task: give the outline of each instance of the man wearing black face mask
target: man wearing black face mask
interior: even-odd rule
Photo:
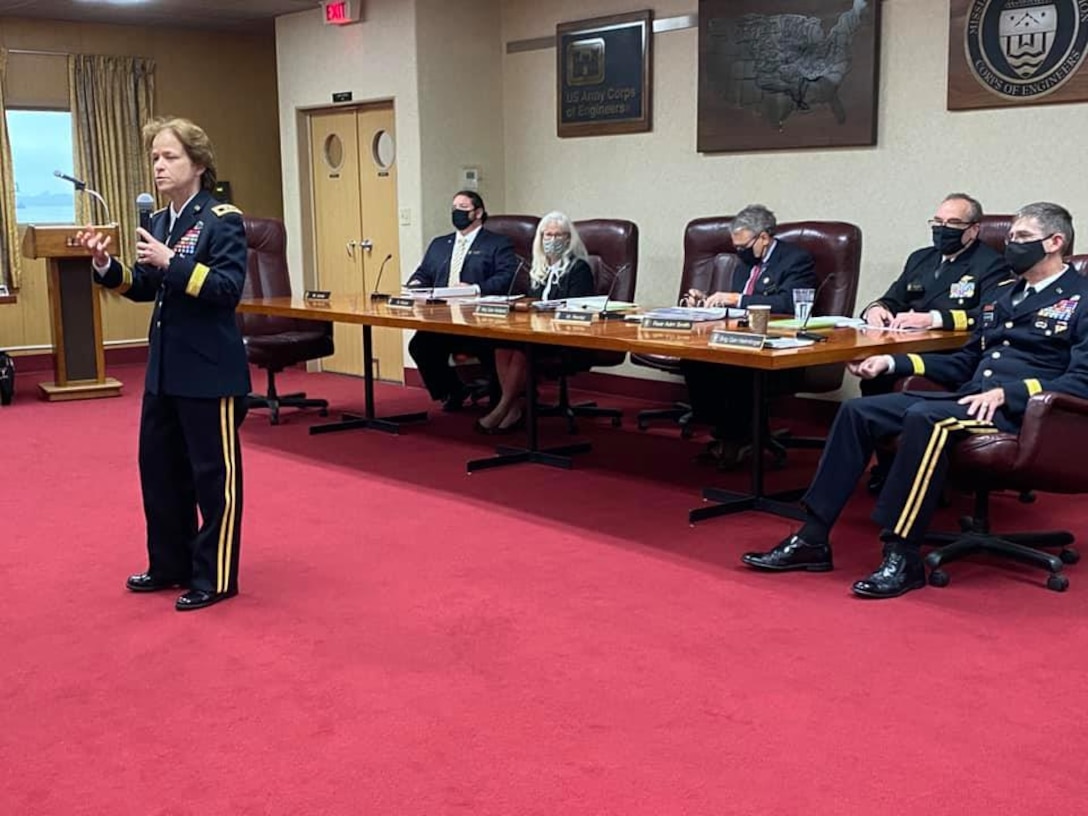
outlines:
[[[950,447],[971,434],[1019,431],[1030,397],[1046,390],[1088,399],[1088,282],[1062,259],[1074,240],[1071,216],[1062,206],[1039,202],[1021,209],[1013,223],[1005,256],[1020,278],[999,287],[994,297],[982,306],[973,336],[961,350],[948,354],[879,355],[849,365],[851,372],[866,379],[887,373],[923,375],[949,389],[945,392],[905,392],[862,397],[843,403],[832,427],[815,478],[802,501],[807,517],[801,529],[768,551],[747,553],[741,561],[764,571],[826,571],[832,569],[830,531],[863,472],[878,440],[898,434],[900,448],[872,516],[882,529],[883,561],[872,574],[852,585],[854,594],[868,598],[891,598],[925,586],[926,577],[919,548],[942,491]]]
[[[474,191],[460,191],[453,197],[451,217],[456,232],[438,237],[431,242],[420,265],[408,281],[407,287],[424,288],[455,286],[473,286],[480,295],[507,294],[518,266],[511,240],[484,228],[487,216],[482,198]],[[478,357],[486,372],[493,373],[493,351],[490,344],[479,339],[429,332],[417,332],[409,343],[409,351],[432,398],[443,401],[443,411],[455,411],[461,409],[468,392],[449,365],[450,354],[463,353]]]
[[[707,295],[697,290],[688,291],[684,301],[693,306],[746,308],[753,305],[769,305],[773,314],[794,314],[793,289],[816,289],[818,284],[813,258],[804,248],[774,238],[777,223],[774,213],[762,205],[749,205],[736,214],[730,225],[731,238],[740,264],[734,270],[727,289]],[[700,457],[715,462],[724,470],[740,463],[747,450],[752,420],[751,402],[752,372],[746,369],[692,361],[681,361],[681,372],[685,377],[693,413],[697,420],[711,424],[716,438]],[[787,393],[797,372],[783,372],[768,381],[773,393]]]
[[[998,283],[1010,277],[1008,265],[999,253],[978,240],[983,211],[978,201],[964,193],[952,193],[943,200],[929,223],[932,234],[932,245],[915,251],[909,256],[902,273],[883,296],[863,310],[862,316],[870,325],[903,328],[969,330],[973,328],[979,305],[987,302]]]
[[[932,234],[932,245],[917,250],[910,255],[900,276],[882,297],[864,309],[861,315],[869,325],[903,329],[911,328],[922,329],[973,330],[981,304],[989,302],[1000,283],[1012,279],[1009,265],[1001,255],[978,239],[983,210],[978,201],[964,193],[952,193],[943,200],[929,223]],[[891,464],[891,453],[880,449],[868,486],[871,493],[879,492]],[[861,381],[862,395],[873,395],[892,391],[896,377],[887,376]]]

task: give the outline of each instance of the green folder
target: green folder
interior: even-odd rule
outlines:
[[[823,317],[814,317],[810,318],[805,328],[810,329],[819,329],[834,328],[840,319],[833,316],[825,316]],[[784,329],[793,329],[798,330],[802,328],[802,322],[792,318],[788,319],[773,320],[769,322],[769,328]]]

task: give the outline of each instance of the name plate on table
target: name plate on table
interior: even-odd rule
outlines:
[[[693,331],[694,326],[694,322],[690,320],[654,317],[646,317],[641,322],[641,327],[650,330],[689,333]]]
[[[511,311],[511,303],[480,303],[475,306],[474,315],[478,317],[501,318],[507,318]]]
[[[388,307],[395,309],[414,309],[416,301],[410,297],[390,297],[387,302]]]
[[[598,313],[593,311],[585,310],[560,310],[555,313],[553,320],[558,323],[577,324],[587,325],[592,324]]]
[[[304,299],[308,301],[328,301],[332,295],[329,291],[321,290],[306,290],[304,294]]]
[[[757,351],[762,349],[767,339],[766,335],[723,330],[714,330],[711,335],[707,345],[713,348],[726,348],[743,349]]]

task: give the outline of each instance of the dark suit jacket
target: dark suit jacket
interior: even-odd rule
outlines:
[[[243,291],[247,262],[247,246],[241,210],[231,205],[220,204],[207,191],[201,191],[186,205],[168,236],[169,212],[167,207],[152,215],[151,233],[176,251],[167,269],[136,265],[129,271],[114,258],[99,282],[134,301],[155,302],[149,333],[149,355],[144,386],[150,393],[193,398],[214,398],[246,395],[250,389],[249,370],[243,341],[234,313]]]
[[[499,295],[507,293],[518,265],[512,244],[507,237],[488,231],[485,227],[480,229],[466,255],[460,276],[461,283],[478,285],[482,295]],[[420,265],[406,284],[411,287],[442,287],[448,285],[456,232],[433,239]]]
[[[917,250],[910,255],[900,276],[876,303],[882,305],[894,314],[912,310],[917,312],[940,311],[943,328],[962,330],[974,328],[981,305],[992,301],[996,296],[996,288],[1002,282],[1011,279],[1012,273],[1003,257],[987,245],[976,240],[940,271],[939,275],[934,274],[942,265],[942,256],[936,248],[928,247]]]
[[[744,308],[750,305],[770,305],[773,313],[793,316],[794,311],[792,290],[796,288],[816,288],[818,284],[813,258],[805,249],[776,239],[770,258],[765,264],[761,262],[761,270],[751,296],[741,296],[739,307]],[[729,292],[743,292],[751,271],[750,267],[739,265],[734,272]]]
[[[1023,288],[1023,283],[999,286],[996,298],[983,305],[976,330],[966,345],[955,353],[893,354],[895,375],[900,376],[916,374],[925,376],[951,389],[956,397],[1002,388],[1005,392],[1005,403],[999,410],[1005,426],[1019,427],[1030,396],[1041,391],[1053,391],[1088,399],[1088,281],[1068,265],[1064,274],[1042,291],[1029,296],[1016,306],[1012,306],[1012,295]],[[940,392],[916,392],[927,399],[952,398]]]
[[[555,300],[591,296],[595,294],[595,285],[592,271],[587,261],[576,257],[567,270],[552,288],[549,294],[549,300]],[[529,296],[535,298],[542,297],[545,285],[531,281],[529,292]]]

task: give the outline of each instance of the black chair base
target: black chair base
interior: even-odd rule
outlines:
[[[929,582],[934,587],[946,587],[951,579],[941,566],[977,554],[995,555],[1045,570],[1049,573],[1046,586],[1053,591],[1062,592],[1068,588],[1069,580],[1062,572],[1065,565],[1076,564],[1080,558],[1078,551],[1071,546],[1075,539],[1072,533],[1065,531],[1049,531],[997,534],[990,531],[988,515],[988,496],[984,493],[976,494],[976,515],[960,518],[960,533],[930,533],[925,538],[926,544],[938,547],[926,555],[925,562],[930,569]],[[1046,549],[1059,549],[1057,555],[1043,551]]]
[[[569,393],[566,376],[561,376],[559,382],[559,400],[557,404],[551,405],[537,405],[536,410],[538,417],[545,417],[562,416],[566,417],[569,434],[577,434],[576,417],[610,418],[613,427],[621,427],[623,412],[617,409],[601,408],[594,402],[571,404],[569,398]]]
[[[316,399],[307,398],[305,393],[294,393],[273,398],[256,394],[247,395],[247,405],[250,409],[259,408],[268,408],[270,412],[270,424],[278,426],[280,408],[284,407],[299,408],[319,408],[319,416],[328,417],[328,401],[323,399]]]
[[[279,415],[281,407],[302,408],[319,408],[319,416],[328,417],[328,400],[307,397],[305,393],[300,392],[283,395],[278,394],[275,385],[275,373],[269,370],[268,375],[268,393],[264,395],[252,393],[246,396],[247,408],[251,409],[260,408],[267,408],[270,412],[270,424],[279,425]]]
[[[651,422],[658,420],[670,420],[675,422],[679,425],[682,439],[690,439],[694,434],[694,416],[690,405],[682,402],[676,402],[671,408],[663,409],[646,409],[639,412],[637,416],[637,426],[639,430],[647,430]]]

